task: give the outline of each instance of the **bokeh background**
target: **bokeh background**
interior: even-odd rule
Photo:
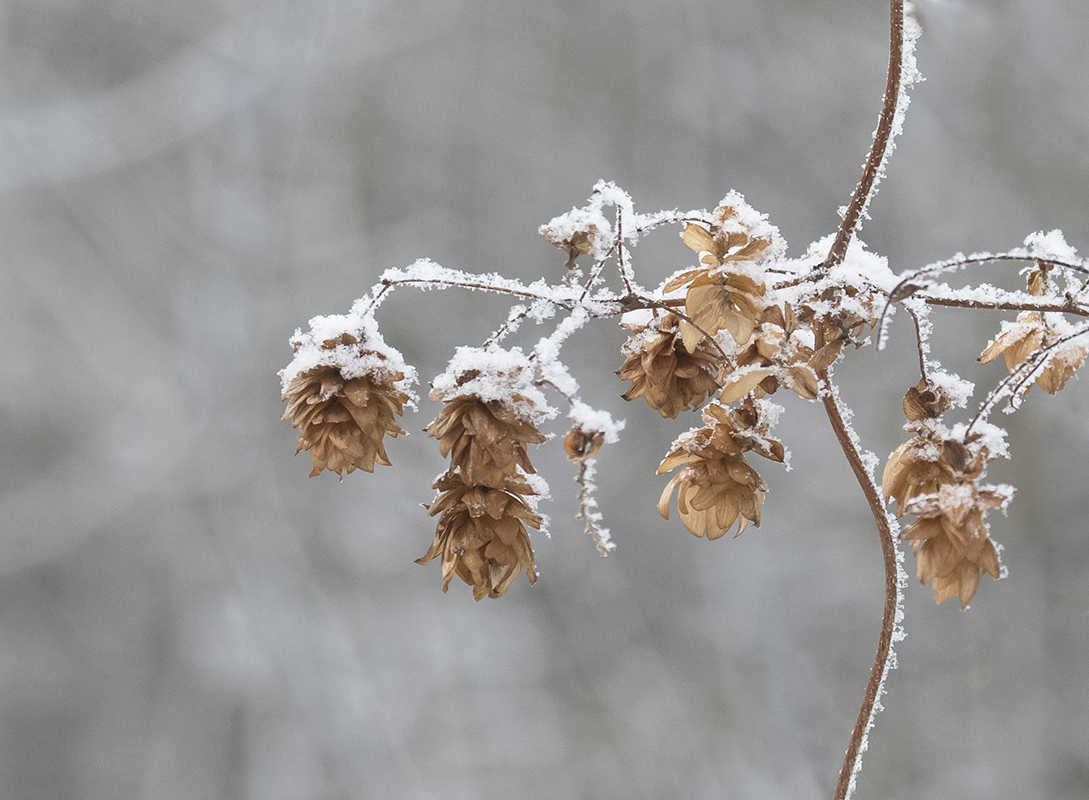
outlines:
[[[574,518],[574,472],[555,442],[531,455],[553,488],[552,537],[534,537],[541,580],[475,606],[462,583],[442,595],[438,565],[416,566],[434,530],[421,507],[443,462],[422,429],[437,411],[427,402],[389,449],[396,468],[313,480],[282,412],[276,373],[291,358],[287,338],[313,315],[344,312],[385,270],[428,255],[446,266],[530,279],[561,274],[563,256],[535,233],[538,225],[584,201],[597,178],[616,180],[642,209],[712,207],[732,187],[777,223],[795,255],[834,226],[860,171],[883,91],[887,16],[883,2],[747,0],[497,2],[484,0],[0,0],[0,779],[0,796],[17,800],[268,800],[560,798],[829,798],[873,655],[881,611],[880,554],[868,512],[817,406],[789,397],[780,433],[793,453],[791,472],[769,463],[763,525],[732,541],[699,541],[653,511],[663,481],[653,471],[672,439],[698,418],[664,421],[643,404],[625,404],[615,375],[624,332],[607,322],[581,332],[567,348],[587,399],[628,420],[623,439],[600,457],[600,503],[620,549],[602,560]],[[993,519],[1010,578],[984,582],[970,610],[936,606],[914,580],[907,591],[907,634],[861,777],[860,798],[1086,798],[1089,794],[1089,499],[1086,492],[1089,397],[1083,377],[1054,399],[1035,391],[1010,424],[1013,461],[994,464],[990,477],[1020,488],[1008,518]],[[1071,0],[920,0],[922,84],[863,237],[900,272],[959,251],[1015,247],[1033,230],[1063,229],[1072,245],[1089,253],[1089,5]],[[459,344],[480,342],[506,316],[503,301],[472,294],[403,291],[380,310],[385,335],[428,380]],[[899,317],[889,351],[860,350],[838,373],[866,444],[883,457],[903,438],[900,397],[916,378],[908,325]],[[940,359],[987,390],[1003,368],[974,362],[1004,315],[936,313]],[[647,285],[692,261],[672,229],[640,244],[634,264]],[[994,269],[965,276],[1015,286],[1018,276]],[[511,343],[532,344],[543,330],[528,327]]]

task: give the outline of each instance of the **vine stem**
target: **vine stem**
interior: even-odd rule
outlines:
[[[848,428],[825,368],[818,371],[818,379],[824,389],[822,399],[829,422],[871,509],[878,530],[884,565],[884,608],[877,651],[857,719],[850,738],[834,795],[834,800],[846,800],[852,792],[866,735],[871,726],[885,677],[891,665],[892,649],[899,598],[899,574],[895,539],[880,492],[863,462],[862,455]],[[883,164],[893,132],[903,76],[904,46],[904,0],[890,0],[890,51],[886,88],[878,124],[867,161],[823,266],[828,269],[842,263],[871,196]]]
[[[824,266],[829,268],[840,264],[846,256],[847,248],[859,225],[861,216],[871,196],[891,138],[901,88],[903,66],[904,24],[904,0],[891,0],[890,49],[888,76],[883,104],[870,152],[861,177],[855,189]]]
[[[857,445],[851,436],[835,395],[826,369],[818,371],[818,379],[825,388],[822,398],[826,413],[839,443],[866,498],[877,526],[882,551],[884,571],[884,603],[881,629],[876,654],[857,719],[850,738],[834,795],[834,800],[846,800],[852,790],[864,739],[871,726],[885,677],[890,665],[900,597],[896,541],[880,491],[866,468]]]

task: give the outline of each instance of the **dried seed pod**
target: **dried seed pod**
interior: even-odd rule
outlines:
[[[667,315],[644,327],[638,327],[623,348],[625,360],[617,374],[622,379],[633,382],[623,396],[626,401],[644,397],[648,404],[666,418],[675,418],[681,411],[698,408],[719,388],[715,378],[718,369],[719,355],[710,343],[700,341],[691,352],[684,346],[678,333],[678,318],[674,315]]]
[[[901,532],[901,538],[912,542],[917,558],[917,576],[923,585],[933,582],[935,603],[940,603],[955,596],[963,609],[975,595],[983,571],[996,578],[1001,574],[997,551],[988,534],[989,530],[984,518],[986,510],[1002,506],[1009,498],[1009,492],[992,487],[980,488],[972,480],[944,484],[934,493],[913,498],[904,507],[905,512],[915,514],[917,518]]]
[[[474,602],[486,597],[498,598],[507,591],[521,573],[525,573],[531,584],[536,582],[534,556],[526,527],[539,528],[542,520],[525,501],[524,496],[535,493],[524,479],[510,476],[503,486],[494,488],[468,485],[459,472],[450,471],[433,484],[441,493],[428,507],[429,516],[439,515],[434,539],[428,551],[415,562],[425,566],[436,557],[441,558],[444,593],[455,574],[472,587]]]

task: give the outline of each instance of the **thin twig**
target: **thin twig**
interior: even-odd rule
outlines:
[[[924,349],[924,341],[920,321],[917,314],[909,306],[904,306],[912,320],[916,336],[920,370],[922,379],[927,382],[926,359]]]
[[[974,309],[1050,312],[1058,312],[1078,316],[1089,317],[1089,308],[1067,301],[1060,302],[1042,301],[1034,297],[1023,302],[1013,301],[990,301],[967,298],[948,298],[936,297],[925,294],[916,294],[915,296],[927,304],[948,307]]]

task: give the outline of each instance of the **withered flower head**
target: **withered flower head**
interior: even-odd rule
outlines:
[[[428,507],[429,516],[439,515],[434,541],[417,563],[427,565],[433,558],[441,557],[444,593],[455,574],[472,587],[474,602],[488,596],[496,599],[505,593],[521,573],[525,573],[531,584],[536,582],[534,556],[526,527],[540,528],[541,519],[522,498],[535,492],[522,477],[509,477],[501,488],[467,485],[460,473],[452,471],[439,478],[434,487],[442,492]]]
[[[705,335],[712,335],[725,328],[740,346],[748,342],[762,314],[759,298],[765,293],[765,286],[747,275],[714,267],[687,271],[666,283],[663,290],[667,292],[689,285],[685,297],[685,313],[691,323],[683,319],[680,326],[683,343],[691,353]]]
[[[903,401],[904,412],[909,421],[915,421],[925,419],[936,419],[953,405],[953,401],[941,387],[924,379],[920,380],[916,386],[909,388]]]
[[[575,260],[579,255],[588,254],[596,260],[604,256],[612,241],[612,233],[608,223],[601,214],[600,204],[592,201],[589,207],[577,208],[554,218],[548,223],[539,227],[539,232],[552,244],[568,254],[568,267],[573,265]]]
[[[369,350],[352,334],[345,333],[338,337],[321,342],[319,355],[310,359],[317,364],[304,370],[286,370],[280,374],[283,381],[282,397],[289,403],[281,419],[290,419],[293,426],[299,429],[297,451],[310,450],[313,466],[311,478],[326,469],[341,475],[358,469],[373,473],[375,463],[390,466],[383,442],[384,435],[396,436],[404,432],[395,421],[395,415],[402,415],[405,403],[411,398],[396,385],[405,378],[403,372],[388,367],[388,357],[380,352]]]
[[[569,430],[564,439],[564,449],[569,461],[580,463],[587,461],[597,455],[603,445],[605,436],[603,431],[588,430],[577,424]]]
[[[545,437],[532,422],[522,417],[509,405],[497,400],[485,401],[474,395],[460,395],[448,400],[439,415],[427,429],[429,435],[439,440],[440,451],[444,457],[449,456],[452,468],[459,468],[465,482],[471,485],[500,487],[509,476],[517,475],[519,466],[525,473],[531,474],[535,471],[527,455],[527,444],[545,442]]]
[[[767,488],[759,474],[744,460],[744,451],[755,451],[773,460],[782,461],[784,456],[782,445],[764,435],[767,427],[756,406],[749,404],[733,414],[721,406],[713,404],[703,414],[708,427],[694,430],[680,436],[657,470],[660,475],[681,466],[685,467],[671,479],[663,491],[658,506],[659,513],[668,520],[673,491],[677,488],[677,508],[684,526],[697,537],[721,538],[736,522],[739,536],[750,521],[759,528],[761,506]]]
[[[675,418],[681,411],[698,408],[719,388],[715,378],[718,368],[719,354],[710,342],[700,341],[691,352],[684,346],[678,333],[678,317],[670,314],[651,322],[650,326],[638,327],[622,349],[626,359],[617,374],[622,380],[630,380],[632,384],[622,397],[629,401],[641,396],[665,418]]]
[[[897,503],[897,517],[903,516],[905,504],[914,497],[937,492],[940,486],[954,479],[954,467],[951,461],[955,461],[963,448],[957,449],[957,443],[947,443],[930,428],[920,426],[915,428],[920,433],[902,444],[893,452],[885,466],[882,478],[882,487],[886,501],[894,498]]]
[[[712,336],[725,328],[739,345],[745,345],[761,317],[765,287],[762,281],[763,270],[757,263],[775,256],[779,233],[737,193],[731,191],[705,223],[688,222],[682,236],[685,245],[700,255],[701,267],[682,273],[665,284],[663,291],[670,292],[688,284],[685,300],[685,312],[688,319],[681,323],[683,342],[691,353],[704,334]]]
[[[985,510],[1002,506],[1009,498],[1008,490],[995,487],[979,488],[974,481],[959,481],[941,485],[937,492],[916,497],[905,504],[904,511],[916,515],[916,519],[902,531],[901,538],[912,542],[917,558],[917,575],[923,585],[933,581],[935,603],[940,603],[958,596],[962,609],[966,607],[976,592],[982,571],[999,578],[1000,568],[997,551],[988,534],[988,527],[984,519]]]
[[[1027,311],[1019,314],[1015,323],[1004,323],[1002,331],[980,356],[980,361],[985,364],[1002,354],[1008,370],[1012,372],[1038,350],[1055,345],[1063,336],[1047,324],[1045,315],[1041,312]],[[1089,348],[1076,342],[1067,342],[1049,356],[1046,364],[1024,390],[1025,395],[1035,385],[1039,385],[1046,393],[1053,394],[1061,390],[1085,360]]]

